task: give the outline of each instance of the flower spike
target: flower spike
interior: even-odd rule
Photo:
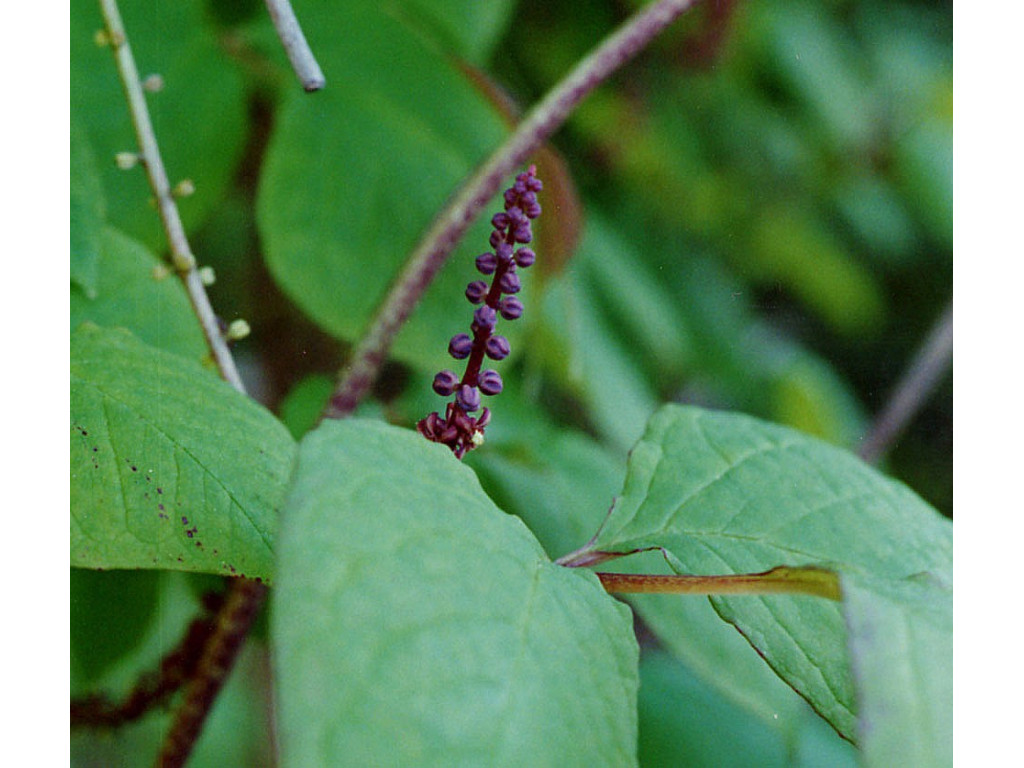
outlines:
[[[483,279],[468,283],[465,294],[471,304],[479,305],[473,314],[472,335],[462,333],[452,337],[447,351],[455,360],[467,359],[466,369],[461,379],[452,371],[444,370],[435,375],[433,390],[443,397],[455,396],[447,405],[444,418],[434,411],[417,424],[417,430],[429,440],[448,445],[458,459],[483,442],[484,429],[491,419],[491,411],[485,407],[481,409],[481,395],[496,396],[503,390],[503,382],[499,373],[491,369],[480,371],[485,356],[498,362],[510,354],[508,339],[494,333],[499,316],[508,322],[519,318],[523,311],[522,301],[512,294],[520,293],[521,284],[517,269],[526,269],[534,263],[536,255],[532,249],[524,246],[533,240],[531,223],[542,211],[536,195],[544,186],[536,176],[536,167],[531,165],[503,194],[504,211],[496,213],[491,220],[493,230],[489,239],[490,251],[480,254],[475,261],[476,269],[485,276],[493,276],[489,286]]]

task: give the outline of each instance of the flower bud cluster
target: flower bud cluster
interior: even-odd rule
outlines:
[[[499,395],[504,385],[497,370],[481,368],[485,359],[499,361],[507,357],[511,351],[508,339],[495,333],[498,317],[512,322],[523,314],[523,305],[517,295],[522,287],[517,269],[525,269],[534,263],[536,255],[528,245],[533,239],[531,223],[542,212],[536,196],[543,186],[536,176],[536,166],[529,166],[504,193],[504,210],[491,218],[492,230],[489,242],[491,250],[476,257],[476,268],[483,275],[491,278],[490,285],[484,280],[474,280],[467,285],[465,295],[470,304],[477,305],[470,328],[472,334],[460,333],[451,338],[448,348],[449,355],[456,360],[467,360],[465,371],[461,378],[451,370],[442,370],[434,377],[433,390],[443,397],[454,396],[443,418],[435,411],[417,424],[417,428],[428,440],[447,444],[459,459],[483,441],[483,432],[491,417],[490,410],[482,406],[481,397]]]

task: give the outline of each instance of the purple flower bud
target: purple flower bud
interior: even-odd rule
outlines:
[[[523,311],[523,306],[521,301],[513,296],[504,298],[500,301],[498,310],[506,320],[514,320],[520,317]]]
[[[497,262],[502,265],[508,265],[512,259],[513,245],[503,242],[497,246],[495,251]]]
[[[435,392],[443,397],[450,396],[456,389],[459,383],[459,380],[455,373],[449,370],[443,370],[436,375],[432,385]]]
[[[520,243],[528,243],[532,241],[532,232],[529,222],[516,227],[512,232],[514,241]]]
[[[485,305],[478,308],[474,313],[474,329],[478,328],[482,330],[492,330],[495,326],[497,318],[495,309],[489,306]]]
[[[500,231],[496,230],[491,233],[489,240],[489,243],[492,248],[497,248],[504,240],[504,234]]]
[[[524,247],[517,250],[514,258],[517,265],[523,268],[526,268],[530,266],[535,262],[536,256],[535,252],[529,248]]]
[[[506,337],[495,335],[488,338],[485,344],[485,352],[488,357],[494,360],[501,360],[507,357],[510,353],[510,345]]]
[[[533,192],[540,192],[543,188],[543,184],[541,180],[532,174],[526,174],[525,185],[527,189]]]
[[[479,374],[478,381],[479,388],[482,393],[489,396],[497,395],[503,390],[503,383],[501,378],[497,371],[488,369]]]
[[[472,304],[479,304],[483,302],[488,292],[488,286],[482,279],[468,283],[465,293],[466,297]]]
[[[540,205],[535,201],[531,203],[523,203],[523,210],[528,219],[535,219],[540,215],[542,210]]]
[[[472,348],[473,341],[469,335],[464,333],[455,335],[451,338],[448,349],[450,355],[456,359],[464,359],[470,355]]]
[[[504,198],[506,207],[510,206],[515,204],[518,198],[519,194],[515,189],[513,184],[513,187],[508,189],[504,192]]]
[[[482,274],[487,275],[494,273],[497,267],[498,261],[495,253],[489,252],[478,255],[475,262],[476,267]]]
[[[472,387],[468,385],[462,385],[458,390],[456,397],[456,401],[461,408],[467,413],[471,413],[477,411],[480,407],[481,402],[480,397],[480,392],[476,387]]]
[[[507,272],[502,275],[500,282],[501,292],[511,294],[518,293],[521,288],[521,284],[519,276],[512,272]]]
[[[499,212],[493,216],[491,222],[495,230],[503,230],[507,228],[510,220],[508,214]]]

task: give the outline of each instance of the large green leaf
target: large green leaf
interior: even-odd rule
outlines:
[[[91,298],[76,286],[72,286],[70,301],[71,330],[88,321],[103,327],[124,327],[145,343],[199,361],[207,350],[201,328],[180,280],[165,268],[155,254],[138,242],[111,227],[104,227],[98,233],[96,296]]]
[[[145,345],[126,332],[85,325],[71,337],[71,565],[90,568],[163,568],[268,578],[273,570],[272,531],[292,465],[295,444],[286,430],[268,412],[195,363]]]
[[[295,92],[284,104],[269,147],[259,189],[258,216],[270,270],[284,291],[323,328],[345,340],[360,335],[415,243],[461,180],[500,142],[506,131],[498,114],[444,55],[426,42],[411,25],[375,6],[314,2],[303,8],[303,22],[331,85],[314,98]],[[398,357],[433,371],[442,364],[448,337],[470,325],[471,313],[463,294],[466,283],[478,277],[471,259],[487,248],[486,221],[469,232],[465,247],[457,250],[398,337],[393,352]],[[501,332],[514,342],[518,323],[504,323]]]
[[[896,765],[921,766],[944,766],[953,764],[953,667],[952,593],[949,586],[930,575],[913,576],[902,582],[886,582],[851,574],[843,577],[844,613],[848,625],[851,660],[860,711],[859,740],[864,756],[864,765],[873,768]]]
[[[471,471],[454,459],[446,448],[425,442],[418,434],[375,421],[326,422],[304,439],[280,530],[278,581],[273,595],[272,632],[276,653],[281,757],[285,766],[342,765],[635,765],[637,652],[628,610],[605,594],[591,574],[555,566],[519,519],[499,511],[483,492]]]
[[[163,78],[163,89],[146,97],[165,166],[173,184],[186,177],[194,180],[197,192],[179,205],[185,225],[190,229],[208,214],[229,184],[245,145],[247,115],[244,90],[238,68],[218,43],[208,24],[202,0],[186,0],[170,3],[152,3],[145,0],[123,0],[119,4],[129,42],[142,78],[154,72]],[[75,0],[71,5],[71,108],[77,122],[85,128],[97,157],[107,202],[108,221],[152,247],[166,247],[158,216],[148,201],[152,197],[142,165],[126,172],[115,167],[114,154],[139,149],[111,50],[96,45],[95,35],[104,25],[98,2]]]
[[[660,546],[676,572],[700,574],[757,572],[779,565],[816,565],[895,584],[914,574],[931,573],[941,580],[952,582],[952,526],[907,488],[884,477],[850,454],[795,431],[746,417],[672,405],[657,412],[631,456],[624,490],[607,521],[586,551],[624,553]],[[838,604],[808,596],[716,598],[715,608],[747,637],[773,668],[845,736],[856,736],[854,690],[849,670],[844,621]]]

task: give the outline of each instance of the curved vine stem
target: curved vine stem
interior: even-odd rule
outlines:
[[[323,413],[324,418],[341,418],[351,413],[373,385],[396,335],[456,245],[483,208],[499,190],[503,180],[519,166],[553,134],[587,95],[640,51],[671,22],[695,4],[697,0],[657,0],[639,11],[584,58],[528,113],[510,136],[471,177],[426,233],[411,255],[352,355]]]
[[[163,163],[147,106],[144,91],[121,18],[116,0],[100,0],[101,8],[106,26],[106,36],[113,52],[126,97],[139,148],[139,155],[147,173],[170,249],[171,262],[181,278],[203,331],[208,347],[222,377],[243,395],[246,391],[199,274]],[[244,579],[231,579],[215,624],[199,657],[195,672],[184,684],[184,696],[174,715],[171,727],[156,765],[166,768],[183,765],[189,756],[215,699],[226,680],[251,625],[266,595],[266,587],[261,583]]]

